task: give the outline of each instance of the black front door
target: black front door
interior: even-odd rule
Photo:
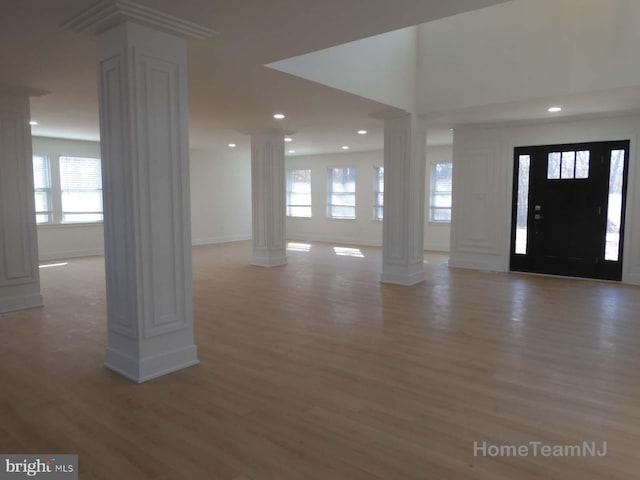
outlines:
[[[515,150],[514,198],[511,263],[511,270],[580,277],[622,280],[622,244],[624,224],[624,199],[629,141],[580,144],[521,147]]]

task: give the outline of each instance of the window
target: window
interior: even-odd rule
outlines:
[[[62,217],[62,223],[98,222],[103,220],[102,195],[102,183],[100,159],[76,157],[60,157],[60,174]]]
[[[374,192],[373,215],[374,220],[383,221],[384,190],[384,167],[379,167],[374,167]]]
[[[432,165],[431,174],[430,216],[428,221],[440,223],[451,223],[452,193],[452,163],[436,163]]]
[[[35,154],[33,160],[36,219],[38,224],[81,223],[101,222],[103,218],[101,160],[94,158],[63,156],[52,158]]]
[[[287,216],[292,217],[312,217],[311,204],[311,169],[294,169],[287,172]]]
[[[35,196],[36,224],[44,224],[52,222],[52,216],[53,212],[51,198],[51,177],[49,159],[43,156],[33,156],[33,163],[34,185]]]
[[[620,250],[623,203],[623,193],[625,150],[611,150],[609,180],[606,232],[605,261],[620,261]]]
[[[585,179],[589,178],[590,157],[590,151],[587,150],[583,151],[574,151],[554,152],[548,153],[547,168],[547,179],[553,180],[564,179]]]
[[[356,202],[355,193],[356,186],[355,181],[355,169],[348,167],[329,168],[328,189],[328,209],[327,214],[329,218],[342,219],[356,219],[355,206]]]
[[[531,161],[530,155],[520,155],[518,159],[518,171],[516,225],[515,254],[520,255],[527,255],[528,213],[529,189],[529,184]]]

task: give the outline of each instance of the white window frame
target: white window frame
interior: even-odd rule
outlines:
[[[312,172],[311,168],[293,168],[287,170],[287,201],[286,216],[290,218],[312,218],[312,178],[311,180]],[[293,176],[294,172],[300,172],[298,171],[308,172],[309,180],[308,179],[309,191],[309,204],[292,203],[293,187]],[[294,208],[308,208],[309,215],[292,214]]]
[[[49,157],[45,155],[41,155],[33,154],[33,160],[34,164],[36,158],[42,159],[45,172],[46,182],[49,185],[45,187],[35,187],[35,174],[34,177],[34,197],[39,193],[44,193],[46,196],[46,202],[50,209],[40,211],[36,209],[36,221],[38,225],[45,225],[53,223],[54,211],[52,200],[52,186],[51,163]],[[43,222],[37,222],[38,216],[47,215],[47,220]],[[35,164],[34,166],[34,173],[35,171]]]
[[[38,157],[47,159],[49,171],[49,179],[50,183],[49,198],[51,211],[49,215],[49,222],[38,223],[38,226],[63,225],[81,225],[85,224],[90,225],[102,224],[104,220],[89,221],[85,220],[77,222],[75,221],[63,221],[64,213],[71,214],[75,213],[84,214],[95,214],[104,215],[104,208],[99,212],[63,212],[62,205],[61,171],[60,167],[61,159],[65,157],[98,160],[101,168],[101,160],[98,156],[84,155],[62,154],[52,156],[35,152],[32,157]],[[94,189],[99,192],[102,197],[102,184],[100,189]],[[47,213],[42,211],[40,214]],[[36,189],[41,191],[43,189]]]
[[[356,220],[357,214],[356,210],[357,202],[356,192],[357,190],[357,176],[355,167],[342,166],[340,167],[329,167],[327,171],[327,218],[338,220]],[[354,177],[354,192],[334,192],[333,174],[335,170],[339,170],[352,170]],[[353,196],[353,205],[344,205],[331,203],[334,195]],[[353,216],[336,216],[333,211],[334,208],[353,208]]]
[[[383,221],[384,213],[384,166],[374,166],[373,199],[373,221]],[[381,171],[383,180],[382,186],[382,190],[380,190],[380,183],[378,180]],[[378,200],[379,195],[382,195],[382,201],[380,204]]]
[[[451,198],[452,202],[452,187],[450,191],[439,189],[437,184],[436,186],[436,171],[439,165],[452,165],[452,162],[436,162],[431,164],[430,177],[429,215],[429,222],[439,224],[450,224],[452,220],[443,220],[435,219],[434,212],[437,210],[449,210],[451,213],[452,207],[447,207],[435,206],[435,201],[436,195],[444,195],[448,194]],[[450,219],[451,215],[449,215]]]

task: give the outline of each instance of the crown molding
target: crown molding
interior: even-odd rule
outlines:
[[[152,8],[140,5],[129,0],[105,0],[75,16],[62,24],[62,28],[73,32],[80,33],[100,34],[110,28],[127,21],[138,23],[183,37],[190,37],[198,39],[207,39],[218,33],[215,30],[174,16]]]

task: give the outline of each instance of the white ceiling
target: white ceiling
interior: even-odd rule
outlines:
[[[290,145],[299,154],[340,152],[343,144],[355,151],[382,148],[382,124],[370,115],[389,108],[384,98],[366,98],[266,67],[264,65],[417,24],[428,23],[418,28],[417,102],[433,124],[429,139],[430,144],[451,143],[450,126],[463,123],[546,118],[546,104],[560,102],[567,107],[561,115],[579,115],[640,108],[640,60],[629,67],[636,46],[640,37],[640,3],[636,0],[473,0],[183,0],[137,0],[144,4],[215,29],[221,34],[207,41],[189,41],[191,148],[220,150],[231,142],[247,149],[248,137],[240,133],[249,129],[278,126],[296,132]],[[32,117],[40,123],[33,130],[34,135],[98,140],[97,94],[94,38],[63,31],[59,24],[97,2],[93,0],[2,0],[0,20],[0,85],[43,89],[52,93],[32,100]],[[545,82],[545,67],[561,68],[563,59],[579,68],[565,82]],[[542,27],[549,21],[554,27],[570,26],[555,35]],[[280,123],[271,118],[275,111],[284,111],[288,117]],[[360,127],[370,131],[365,137],[355,134]],[[494,4],[482,10],[449,16]],[[562,79],[562,71],[554,71],[555,78]],[[542,83],[544,89],[529,88]],[[463,68],[471,63],[475,71]]]

